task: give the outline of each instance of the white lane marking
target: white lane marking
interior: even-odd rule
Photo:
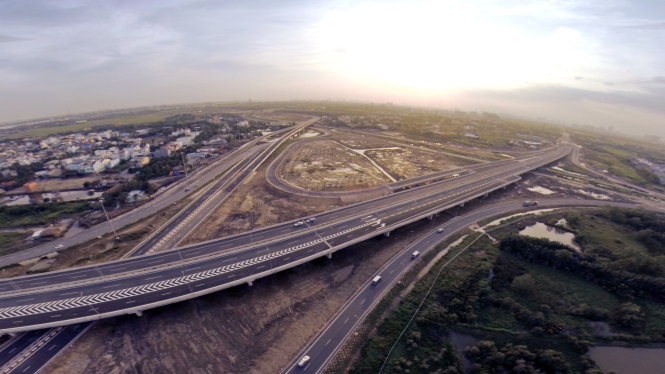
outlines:
[[[151,293],[218,276],[230,272],[235,271],[264,262],[274,260],[281,257],[285,260],[290,259],[288,255],[298,251],[302,248],[310,247],[340,236],[355,230],[359,230],[371,225],[376,225],[376,221],[372,220],[361,225],[314,240],[301,244],[296,247],[291,247],[247,260],[200,272],[166,280],[130,288],[115,290],[102,293],[35,304],[31,304],[14,307],[0,308],[0,319],[14,318],[22,316],[53,312],[59,310],[69,309],[133,297],[144,294]],[[120,283],[102,287],[108,288],[119,286]],[[229,274],[228,279],[237,276],[237,274]]]

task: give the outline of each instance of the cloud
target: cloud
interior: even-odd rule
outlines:
[[[649,82],[651,83],[658,84],[665,84],[665,76],[654,76],[656,77],[652,77]]]
[[[579,101],[586,101],[602,103],[619,107],[629,106],[639,109],[665,113],[665,108],[662,104],[662,96],[654,94],[634,91],[598,91],[566,86],[546,85],[538,85],[534,86],[511,90],[478,90],[474,92],[482,96],[489,97],[502,97],[506,99],[528,102],[555,103],[567,103]]]
[[[131,106],[200,100],[247,99],[311,98],[370,99],[399,97],[412,104],[434,101],[441,92],[454,89],[475,94],[475,103],[519,103],[518,110],[557,107],[562,116],[570,117],[566,105],[591,113],[607,106],[661,113],[659,98],[665,97],[662,42],[662,1],[634,4],[626,0],[603,2],[508,0],[499,3],[483,0],[420,0],[404,1],[250,0],[241,2],[194,0],[62,0],[0,1],[0,113],[4,120],[51,112],[69,112],[127,105]]]
[[[538,85],[515,90],[475,90],[466,92],[463,98],[468,107],[509,114],[515,114],[567,124],[582,124],[606,128],[610,126],[623,133],[635,136],[642,134],[665,136],[665,129],[661,125],[665,110],[662,104],[662,94],[648,92],[628,91],[597,91],[565,86],[547,85]]]
[[[26,40],[25,38],[16,37],[8,35],[4,35],[0,34],[0,43],[16,42]]]
[[[621,27],[629,29],[648,30],[665,30],[665,22],[643,22],[645,23],[641,23],[621,26]]]

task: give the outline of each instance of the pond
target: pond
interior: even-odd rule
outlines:
[[[470,371],[472,363],[464,354],[467,347],[475,345],[478,343],[478,339],[470,335],[456,332],[453,331],[449,333],[448,339],[455,346],[460,355],[462,360],[462,364],[466,372]]]
[[[528,236],[538,238],[543,238],[569,246],[578,251],[582,250],[574,243],[575,234],[558,229],[540,222],[533,225],[525,227],[523,230],[519,231],[520,235]]]
[[[613,371],[619,374],[630,374],[634,373],[647,374],[662,374],[665,367],[665,349],[661,348],[634,348],[606,346],[590,347],[589,353],[590,357],[595,361],[603,372]]]

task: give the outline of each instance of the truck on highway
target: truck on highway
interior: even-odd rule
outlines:
[[[376,276],[372,279],[372,280],[371,284],[374,285],[378,284],[381,280],[383,278],[379,275],[378,275]]]

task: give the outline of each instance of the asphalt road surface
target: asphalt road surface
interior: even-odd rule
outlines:
[[[257,238],[250,233],[162,253],[76,269],[11,279],[0,282],[0,330],[5,331],[19,331],[80,322],[135,312],[191,298],[254,280],[319,257],[467,201],[519,180],[514,176],[565,156],[571,147],[561,147],[553,152],[511,162],[458,180],[435,183],[321,215],[315,224],[295,227],[291,224],[277,225],[260,231]]]

